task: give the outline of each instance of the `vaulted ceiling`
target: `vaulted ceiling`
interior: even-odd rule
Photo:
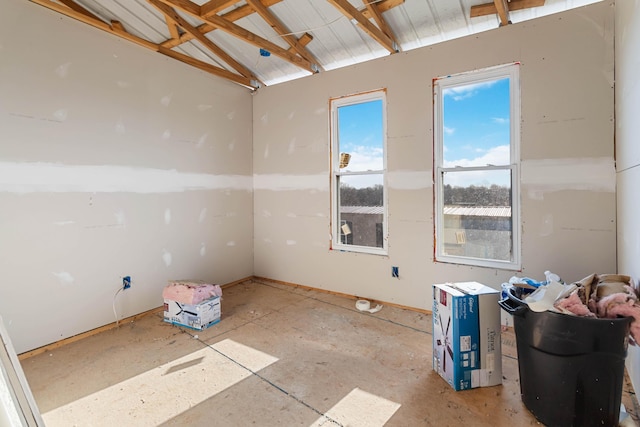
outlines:
[[[274,84],[467,35],[593,3],[599,0],[243,0],[30,0],[36,3],[147,48],[252,89]]]

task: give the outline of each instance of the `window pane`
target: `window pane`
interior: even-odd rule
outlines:
[[[351,244],[359,246],[376,247],[383,248],[383,238],[382,234],[384,217],[383,196],[383,174],[370,174],[369,175],[343,176],[338,176],[339,194],[339,210],[338,214],[340,226],[340,241],[344,244]]]
[[[448,255],[504,261],[513,260],[512,235],[511,170],[492,170],[490,171],[456,171],[443,173],[443,243],[442,247],[443,255]]]
[[[338,130],[339,154],[345,153],[351,155],[347,165],[339,170],[344,171],[382,171],[384,166],[383,157],[383,122],[382,99],[362,103],[342,106],[338,108]]]
[[[510,99],[509,78],[502,79],[445,88],[443,92],[443,167],[501,165],[510,165]]]

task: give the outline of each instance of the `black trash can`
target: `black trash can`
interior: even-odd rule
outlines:
[[[550,427],[581,426],[617,426],[620,412],[629,329],[632,318],[603,319],[587,318],[552,312],[532,312],[526,303],[517,297],[512,288],[507,297],[499,302],[500,306],[513,316],[517,348],[521,395],[523,403],[540,422]]]

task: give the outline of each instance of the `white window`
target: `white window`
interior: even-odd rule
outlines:
[[[387,217],[385,180],[386,160],[386,114],[385,91],[379,90],[366,93],[338,98],[330,100],[331,116],[331,126],[332,198],[332,249],[378,254],[387,254]]]
[[[520,266],[519,158],[520,116],[519,81],[519,64],[512,64],[434,79],[434,148],[436,261],[518,270]]]

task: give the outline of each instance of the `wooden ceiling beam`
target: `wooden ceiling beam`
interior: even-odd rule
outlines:
[[[165,21],[169,32],[172,39],[177,41],[180,37],[180,33],[178,27],[178,26],[171,18],[171,17],[165,14]]]
[[[391,53],[396,53],[397,49],[395,43],[377,27],[373,24],[357,9],[347,0],[327,0],[331,3],[346,16],[351,20],[355,20],[360,28],[368,34]]]
[[[201,14],[202,7],[195,3],[189,0],[171,0],[170,2],[162,1],[165,3],[173,7],[181,10],[191,15],[196,16],[200,16]]]
[[[364,4],[366,9],[373,18],[376,23],[382,32],[386,35],[392,40],[396,47],[399,47],[399,43],[398,43],[393,31],[384,18],[378,8],[377,4],[372,1],[365,0]]]
[[[261,0],[246,0],[248,5],[249,5],[271,26],[273,30],[285,40],[297,54],[304,58],[311,63],[314,64],[318,71],[323,71],[319,61],[313,54],[306,49],[306,47],[299,42],[298,38],[291,34],[291,32],[278,18],[269,11],[267,7],[262,4]]]
[[[202,16],[209,16],[214,14],[218,14],[221,11],[229,7],[234,5],[239,0],[211,0],[201,6],[201,12]]]
[[[508,3],[508,10],[513,11],[542,6],[545,4],[545,0],[510,0]],[[489,3],[473,6],[470,9],[470,18],[490,15],[498,13],[495,2],[491,2],[493,3]]]
[[[222,17],[232,22],[248,16],[256,12],[250,5],[246,4],[236,8],[222,15]],[[265,7],[269,7],[281,2],[283,0],[262,0],[261,2]]]
[[[269,11],[270,19],[265,19],[291,46],[288,51],[234,24],[232,22],[279,3],[283,0],[253,0],[249,3],[233,9],[221,16],[216,15],[221,11],[234,5],[239,0],[211,0],[201,6],[189,0],[148,0],[153,3],[166,6],[160,9],[165,18],[171,39],[159,44],[129,33],[119,21],[107,22],[73,0],[30,0],[35,3],[54,11],[125,39],[143,47],[163,54],[207,72],[232,81],[252,89],[257,89],[261,83],[250,70],[244,67],[223,51],[209,39],[202,37],[208,32],[219,29],[244,40],[304,69],[313,72],[320,69],[319,63],[305,47],[313,38],[308,32],[298,38],[289,34],[283,24]],[[388,49],[393,49],[393,38],[386,35],[387,30],[382,30],[367,21],[373,17],[379,25],[384,26],[375,17],[375,12],[368,8],[360,12],[353,7],[345,6],[346,0],[330,0],[348,10],[352,19],[358,22],[362,29],[384,45]],[[240,74],[228,70],[170,49],[192,39],[198,40]],[[375,4],[378,11],[383,12],[402,3],[406,0],[384,0]],[[173,7],[205,22],[195,28],[179,15]]]
[[[73,10],[94,19],[100,20],[100,18],[82,6],[76,3],[72,0],[60,0],[58,1]]]
[[[190,56],[160,46],[158,52],[165,55],[214,75],[224,78],[254,90],[258,88],[258,86],[251,79],[234,73],[225,69],[223,69],[196,59]]]
[[[378,10],[382,13],[395,7],[405,3],[405,0],[384,0],[376,3],[375,4]],[[368,19],[372,18],[372,17],[368,9],[364,8],[362,11],[363,15]],[[376,0],[369,0],[369,2],[373,2]]]
[[[504,26],[512,23],[511,22],[509,16],[509,8],[507,0],[494,0],[494,4],[500,21],[500,26]]]
[[[170,6],[174,7],[227,33],[259,48],[263,49],[280,58],[312,73],[316,71],[315,67],[307,60],[290,52],[271,42],[217,15],[213,15],[206,17],[200,16],[200,7],[188,0],[159,0]]]
[[[257,77],[247,68],[214,43],[190,24],[173,9],[165,4],[157,0],[148,0],[150,4],[154,6],[166,16],[174,23],[182,28],[186,32],[192,35],[203,45],[241,75],[250,79],[253,80],[259,81]]]
[[[303,46],[305,46],[313,40],[313,36],[307,33],[304,33],[298,40],[298,42]],[[295,54],[295,51],[293,47],[289,48],[290,53],[291,52],[294,52]]]
[[[231,4],[236,3],[234,0],[212,0],[201,6],[201,10],[202,16],[214,15],[223,10]],[[255,13],[255,10],[246,4],[230,11],[220,16],[229,21],[234,22]],[[181,35],[180,39],[171,39],[161,43],[161,46],[171,48],[193,39],[193,37],[189,34],[186,33]],[[385,0],[375,5],[381,13],[399,5],[404,4],[405,0]],[[216,29],[216,27],[205,22],[197,27],[200,32],[205,34]],[[260,0],[266,8],[281,2],[283,0]],[[362,12],[367,19],[371,18],[369,11],[365,9]],[[294,51],[290,49],[291,52],[296,52]]]
[[[116,33],[119,34],[126,32],[126,30],[120,21],[114,21],[116,20],[112,21],[111,22],[111,26]]]
[[[113,21],[113,23],[109,24],[91,14],[89,15],[60,3],[57,3],[51,0],[31,0],[35,3],[74,19],[78,20],[86,24],[118,36],[151,50],[158,51],[159,45],[129,33],[122,27],[118,21]]]
[[[224,14],[220,16],[230,22],[234,22],[240,19],[255,13],[255,10],[251,8],[248,4],[246,4]],[[183,34],[179,40],[168,40],[160,44],[164,47],[171,48],[193,39],[192,35]],[[204,34],[215,30],[217,27],[205,22],[197,27],[200,32]],[[211,6],[207,10],[209,11],[204,13],[205,7],[210,3],[212,3],[216,0],[213,0],[202,6],[202,16],[205,17],[217,14],[213,12],[218,10]],[[263,0],[262,2],[266,7],[280,2],[283,0]],[[226,2],[231,0],[224,0]]]
[[[253,81],[249,78],[198,60],[187,55],[182,54],[163,47],[157,44],[128,33],[119,21],[114,21],[107,23],[97,17],[85,9],[80,7],[72,7],[65,4],[55,2],[51,0],[32,0],[33,2],[56,12],[120,37],[150,50],[161,53],[165,55],[214,75],[218,76],[254,90],[259,87],[258,82]],[[72,0],[61,0],[69,4]]]

